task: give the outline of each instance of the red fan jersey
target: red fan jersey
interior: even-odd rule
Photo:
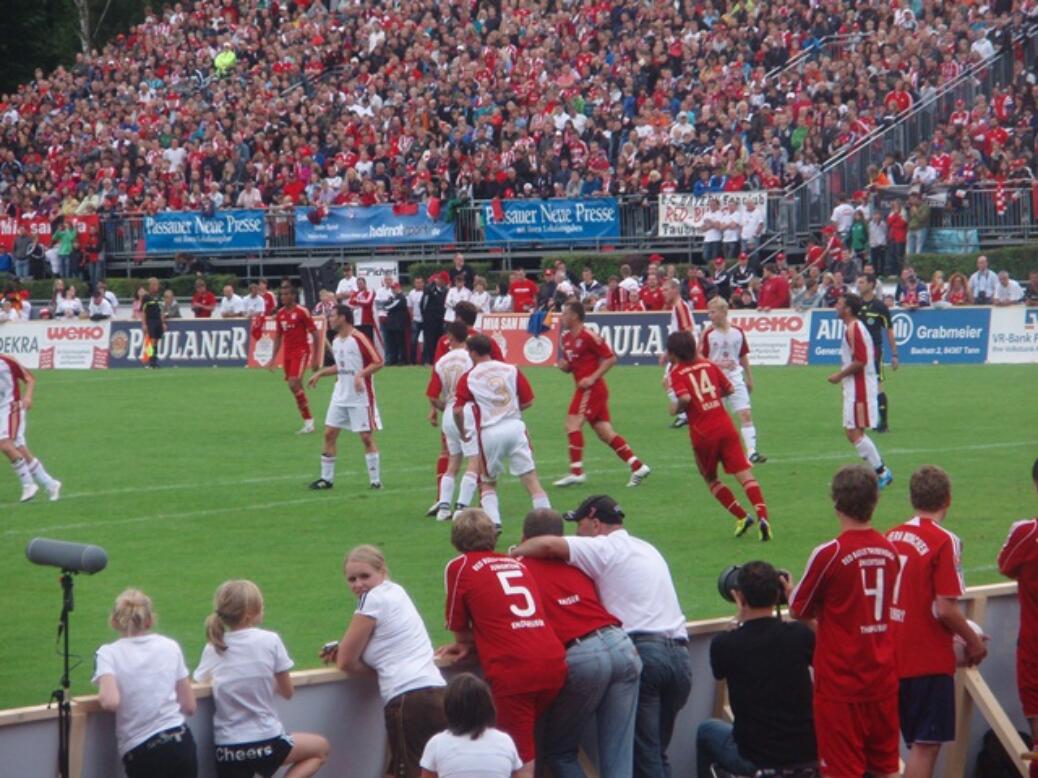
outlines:
[[[578,381],[591,375],[597,370],[602,360],[612,358],[614,353],[608,344],[598,335],[586,327],[582,327],[577,333],[564,332],[562,336],[562,348],[564,356],[571,368],[574,379]]]
[[[285,353],[307,350],[310,346],[310,334],[317,329],[309,312],[301,306],[296,305],[291,308],[284,307],[277,311],[275,318],[277,330],[282,335],[282,347]]]
[[[1038,656],[1038,518],[1013,523],[1006,541],[998,556],[999,569],[1002,574],[1018,581],[1018,595],[1020,606],[1020,626],[1018,652],[1029,657]]]
[[[606,610],[599,600],[594,583],[584,572],[560,560],[525,558],[522,562],[536,582],[541,594],[543,607],[549,625],[564,645],[575,639],[607,626],[620,626],[621,622]]]

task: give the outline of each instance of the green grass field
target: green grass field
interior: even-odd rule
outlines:
[[[126,586],[140,587],[154,598],[163,632],[179,640],[192,667],[203,646],[203,625],[216,585],[230,577],[251,577],[265,592],[268,627],[281,632],[299,667],[316,666],[319,645],[340,636],[354,605],[340,573],[344,551],[361,542],[383,546],[393,577],[409,590],[437,642],[447,638],[442,628],[442,567],[452,555],[448,526],[422,517],[431,500],[438,433],[426,423],[425,369],[387,369],[376,377],[381,415],[384,492],[369,492],[358,442],[345,437],[335,491],[315,493],[305,487],[317,474],[320,436],[295,436],[299,416],[281,378],[265,371],[169,369],[160,371],[40,372],[37,399],[30,419],[29,444],[65,486],[62,501],[19,504],[16,478],[4,467],[0,481],[0,707],[45,703],[61,674],[54,633],[61,602],[57,569],[31,566],[22,555],[27,540],[37,535],[100,544],[108,550],[110,566],[99,575],[78,577],[71,643],[83,662],[73,674],[74,692],[88,692],[94,649],[114,636],[105,623],[113,598]],[[730,612],[715,591],[716,575],[727,564],[762,557],[800,573],[811,548],[833,535],[835,527],[825,492],[836,467],[858,460],[839,427],[840,390],[825,383],[825,368],[757,369],[754,409],[761,448],[771,459],[756,469],[773,517],[777,541],[764,547],[753,537],[734,540],[731,521],[695,474],[686,430],[670,430],[657,368],[618,368],[609,375],[615,425],[655,472],[640,488],[626,490],[627,470],[589,431],[585,461],[590,482],[578,491],[548,488],[556,508],[569,509],[590,492],[608,492],[621,499],[632,531],[657,545],[668,560],[687,617],[700,619]],[[922,463],[938,463],[950,471],[956,492],[949,526],[965,540],[964,567],[969,585],[996,581],[995,556],[1011,521],[1036,512],[1029,467],[1038,451],[1038,366],[937,367],[904,368],[889,379],[892,432],[875,437],[897,479],[881,500],[876,524],[884,529],[908,517],[907,478]],[[566,472],[566,443],[561,426],[573,382],[555,369],[528,370],[538,401],[526,414],[542,479],[546,484]],[[516,541],[528,501],[517,481],[508,478],[502,488],[503,547]],[[321,421],[332,383],[326,381],[311,397],[316,416]]]

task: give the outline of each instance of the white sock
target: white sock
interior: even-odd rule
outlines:
[[[749,456],[756,452],[756,433],[755,426],[751,424],[749,425],[743,425],[741,428],[741,435]]]
[[[37,457],[32,463],[28,465],[29,472],[39,485],[47,489],[51,489],[56,483],[55,479],[47,472],[41,461]]]
[[[24,459],[21,458],[11,463],[11,464],[22,486],[27,487],[33,485],[33,479],[28,466]]]
[[[546,493],[541,493],[532,497],[532,504],[534,509],[550,509],[551,507],[550,501]]]
[[[320,471],[322,479],[329,482],[334,482],[335,469],[336,463],[336,457],[322,454],[320,460]]]
[[[365,454],[365,460],[369,476],[369,480],[372,484],[380,482],[380,456],[378,452]]]
[[[868,436],[863,434],[861,438],[854,444],[857,451],[864,460],[878,472],[883,470],[884,466],[880,455],[877,448]]]
[[[439,491],[438,502],[442,504],[450,505],[452,500],[455,486],[455,476],[444,474],[441,478]]]
[[[489,516],[495,525],[501,526],[500,512],[497,491],[486,491],[481,494],[481,504],[482,508]]]
[[[461,482],[458,495],[458,505],[469,506],[473,504],[473,500],[478,484],[478,478],[474,473],[466,472],[463,476]]]

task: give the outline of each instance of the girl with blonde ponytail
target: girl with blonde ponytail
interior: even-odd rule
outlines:
[[[194,680],[212,683],[214,706],[213,730],[218,778],[252,778],[257,774],[269,778],[283,765],[291,765],[284,778],[307,778],[316,774],[329,755],[329,743],[321,735],[307,733],[286,733],[274,709],[274,693],[286,699],[293,696],[293,685],[289,671],[293,665],[279,634],[258,628],[263,618],[263,597],[256,584],[245,579],[223,582],[215,594],[213,612],[207,617],[205,625],[207,642]]]
[[[120,635],[119,640],[101,647],[96,654],[94,682],[99,688],[99,701],[104,710],[115,711],[117,744],[128,778],[194,778],[197,774],[197,755],[192,733],[185,723],[185,717],[195,714],[196,702],[181,649],[173,640],[150,632],[156,621],[151,600],[140,590],[127,589],[117,597],[109,623]]]

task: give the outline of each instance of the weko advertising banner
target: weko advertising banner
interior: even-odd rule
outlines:
[[[250,321],[245,319],[174,319],[168,321],[164,336],[158,343],[156,352],[160,366],[201,367],[244,367],[248,361]],[[144,367],[141,359],[144,343],[144,335],[140,322],[116,321],[111,323],[110,365],[117,368]]]
[[[483,209],[484,235],[487,243],[524,242],[576,242],[620,238],[619,206],[615,198],[600,198],[533,200],[507,200],[485,205]],[[496,207],[502,209],[495,218]]]
[[[751,311],[734,311],[729,312],[729,321],[744,331],[750,350],[750,364],[771,366],[784,365],[807,365],[810,336],[810,314],[788,310],[780,310],[762,313]],[[706,316],[696,318],[702,327],[710,326],[709,320]]]
[[[978,364],[986,362],[989,340],[990,309],[985,308],[955,308],[912,311],[895,310],[892,314],[892,324],[898,349],[900,362],[908,364]],[[809,364],[839,364],[841,344],[845,328],[834,312],[829,310],[812,311]],[[889,353],[884,340],[884,359],[889,361]]]
[[[710,200],[717,199],[720,203],[720,208],[723,212],[731,201],[738,203],[740,212],[745,209],[746,203],[752,200],[765,223],[767,218],[767,191],[755,191],[753,192],[730,192],[714,193],[698,197],[690,194],[661,194],[659,198],[659,237],[694,237],[703,235],[703,224]]]
[[[262,209],[217,211],[213,214],[167,212],[144,217],[145,249],[148,253],[236,250],[259,250],[265,246],[265,217]]]
[[[453,243],[455,239],[454,224],[430,218],[425,207],[419,207],[411,213],[390,205],[332,207],[319,221],[311,221],[308,215],[310,209],[296,208],[295,245],[302,247],[348,245],[382,245],[389,246],[416,243]]]
[[[1038,363],[1038,307],[1010,306],[991,308],[990,338],[987,357],[988,363]]]
[[[283,348],[279,349],[277,354],[272,353],[276,336],[276,324],[273,317],[266,317],[260,322],[261,326],[254,326],[256,322],[249,323],[249,345],[247,355],[247,365],[251,367],[268,368],[272,366],[280,368],[283,364]],[[327,323],[323,317],[314,317],[320,343],[326,345],[325,331]],[[324,352],[323,348],[312,354],[311,367],[316,369],[323,365]]]
[[[108,322],[77,321],[68,323],[38,321],[5,323],[0,327],[0,354],[12,357],[29,369],[105,369],[109,363],[109,338],[110,326]]]
[[[50,246],[52,241],[52,225],[49,219],[41,216],[16,219],[12,218],[0,218],[0,251],[11,252],[20,227],[25,226],[31,235],[35,235],[42,246]],[[91,231],[97,234],[100,224],[100,219],[97,214],[66,217],[67,221],[74,227],[80,236]]]

